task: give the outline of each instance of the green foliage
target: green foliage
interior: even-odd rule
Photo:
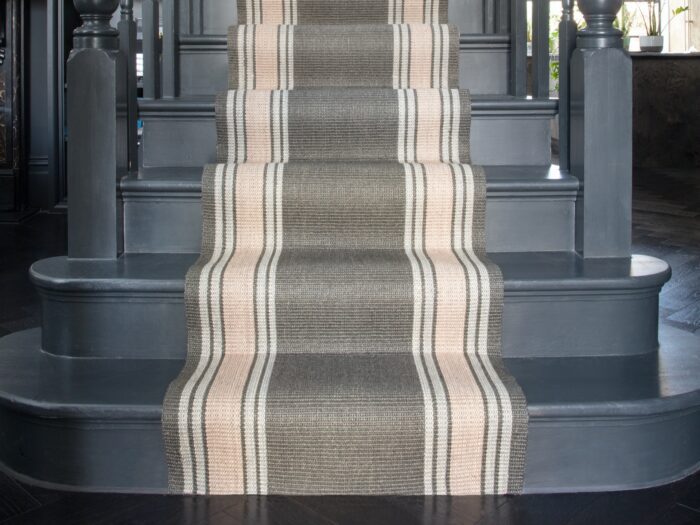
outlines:
[[[613,26],[621,31],[624,37],[628,37],[635,17],[635,13],[629,11],[626,5],[624,3],[619,14],[614,21]]]
[[[689,10],[689,6],[679,7],[671,11],[671,16],[664,27],[660,27],[660,15],[662,6],[662,2],[659,0],[647,0],[647,15],[646,17],[639,7],[637,7],[638,11],[642,17],[646,32],[648,36],[658,36],[662,34],[675,17]]]

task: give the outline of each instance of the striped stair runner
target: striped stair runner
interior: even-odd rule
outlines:
[[[203,232],[201,257],[187,274],[185,296],[189,342],[185,368],[169,388],[164,404],[163,428],[172,492],[198,494],[493,494],[518,493],[522,488],[528,414],[522,392],[501,361],[500,344],[503,285],[499,270],[485,254],[485,183],[483,169],[469,165],[470,94],[457,89],[457,30],[445,23],[446,0],[239,0],[239,25],[229,31],[230,91],[217,98],[218,163],[204,169],[202,185]]]

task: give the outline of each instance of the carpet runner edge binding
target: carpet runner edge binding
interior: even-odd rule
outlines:
[[[229,30],[230,87],[235,88],[217,98],[217,164],[205,167],[202,182],[202,255],[187,274],[185,295],[188,335],[186,366],[165,395],[163,428],[171,491],[192,494],[516,494],[522,489],[528,418],[523,392],[503,365],[500,349],[503,284],[499,269],[486,258],[485,219],[486,192],[483,170],[469,164],[470,101],[468,92],[457,89],[457,32],[445,23],[447,3],[428,0],[376,2],[360,16],[340,0],[259,0],[239,3],[239,20],[249,23]],[[369,52],[372,78],[358,78],[363,59],[353,57]]]

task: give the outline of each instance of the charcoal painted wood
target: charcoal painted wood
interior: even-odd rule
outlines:
[[[137,137],[137,122],[138,114],[136,63],[137,39],[137,26],[133,14],[133,0],[121,0],[121,18],[118,24],[120,49],[126,63],[126,68],[127,132],[127,166],[129,170],[137,169],[138,164]]]
[[[670,275],[668,264],[650,257],[636,256],[630,261],[582,261],[574,252],[553,252],[494,253],[489,255],[502,270],[505,287],[505,302],[503,318],[503,356],[508,357],[546,357],[550,358],[650,354],[657,349],[658,292]],[[72,261],[62,257],[45,259],[34,264],[29,271],[42,299],[43,323],[43,349],[50,354],[75,357],[125,358],[184,358],[186,349],[185,316],[183,298],[186,271],[196,259],[198,254],[126,254],[116,261]]]
[[[576,249],[586,258],[628,258],[631,252],[632,130],[632,65],[629,56],[622,48],[621,32],[611,26],[615,16],[622,4],[622,0],[579,0],[578,4],[587,21],[587,28],[579,33],[571,61],[571,171],[582,183],[583,189],[579,196],[576,212]]]
[[[567,171],[570,166],[570,63],[571,55],[576,45],[577,25],[573,17],[573,0],[564,0],[562,4],[562,14],[559,26],[559,139],[559,152],[560,168]]]
[[[532,96],[540,98],[549,98],[549,93],[550,66],[549,49],[549,32],[550,0],[533,0],[532,7]]]
[[[570,89],[573,174],[550,172],[550,122],[557,110],[556,100],[512,98],[503,93],[525,95],[525,0],[451,0],[450,15],[463,34],[461,59],[472,77],[481,75],[486,96],[475,96],[472,144],[475,162],[489,164],[489,246],[506,279],[503,341],[507,364],[525,389],[531,416],[526,491],[599,490],[663,483],[697,469],[700,458],[700,371],[691,351],[698,345],[693,334],[666,333],[657,355],[658,291],[670,274],[667,264],[650,257],[629,256],[630,123],[629,61],[611,24],[620,0],[580,0],[589,23],[572,58],[570,82],[562,71],[563,93]],[[214,158],[213,98],[201,97],[217,90],[213,77],[206,93],[207,66],[216,62],[225,28],[236,20],[234,0],[144,0],[144,100],[138,101],[144,123],[144,166],[157,166],[159,173],[149,180],[148,169],[121,179],[125,130],[118,121],[125,70],[119,59],[116,32],[106,24],[118,0],[74,0],[89,20],[76,34],[76,46],[69,64],[69,166],[71,190],[69,256],[42,260],[31,269],[43,306],[43,331],[28,330],[0,340],[0,425],[8,437],[0,443],[0,465],[30,479],[94,490],[163,491],[166,485],[160,416],[164,389],[180,368],[186,341],[182,298],[185,272],[197,255],[199,237],[199,176],[202,164]],[[120,210],[117,194],[124,199],[126,250],[120,257]],[[565,16],[567,32],[563,49],[573,49],[574,22]],[[564,94],[561,103],[563,131],[568,131],[568,98]],[[166,33],[162,51],[158,19],[162,2]],[[198,85],[193,81],[198,61],[204,64]],[[465,36],[487,30],[501,34]]]
[[[119,4],[119,0],[73,0],[84,22],[74,33],[74,48],[67,63],[67,110],[68,144],[67,150],[68,184],[70,191],[68,213],[68,254],[71,258],[112,259],[117,257],[122,249],[121,207],[117,195],[117,180],[123,176],[126,165],[126,69],[119,47],[118,31],[110,25],[110,19]]]
[[[179,12],[177,0],[163,0],[163,18],[162,22],[163,26],[162,47],[162,93],[164,98],[172,98],[179,96],[179,87],[178,72],[179,68],[178,53],[178,45],[179,31],[178,14]]]
[[[158,0],[144,0],[142,5],[143,63],[143,97],[147,99],[153,99],[160,97],[160,65],[159,8],[160,4]]]
[[[522,96],[526,95],[527,89],[527,35],[526,4],[526,0],[511,0],[510,20],[511,22],[511,62],[510,73],[511,77],[510,88],[511,95],[518,96]]]

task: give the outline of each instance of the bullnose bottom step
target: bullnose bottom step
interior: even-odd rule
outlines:
[[[530,419],[524,492],[533,493],[612,490],[638,488],[669,482],[696,471],[700,463],[700,337],[671,327],[662,327],[660,353],[640,356],[564,358],[506,358],[506,365],[521,385],[528,400]],[[40,329],[33,329],[0,338],[0,464],[7,471],[26,481],[42,485],[89,491],[166,492],[167,476],[161,433],[161,404],[168,384],[183,366],[181,360],[115,359],[70,359],[53,356],[42,351]]]
[[[630,261],[586,261],[571,252],[492,253],[491,258],[502,270],[505,288],[503,331],[503,355],[507,357],[546,357],[643,354],[653,352],[657,345],[658,292],[671,274],[667,263],[652,257],[635,255]],[[184,358],[186,342],[183,298],[185,273],[197,258],[197,254],[127,254],[114,261],[75,261],[62,256],[36,262],[29,271],[42,299],[43,323],[43,349],[50,353],[80,357]]]

